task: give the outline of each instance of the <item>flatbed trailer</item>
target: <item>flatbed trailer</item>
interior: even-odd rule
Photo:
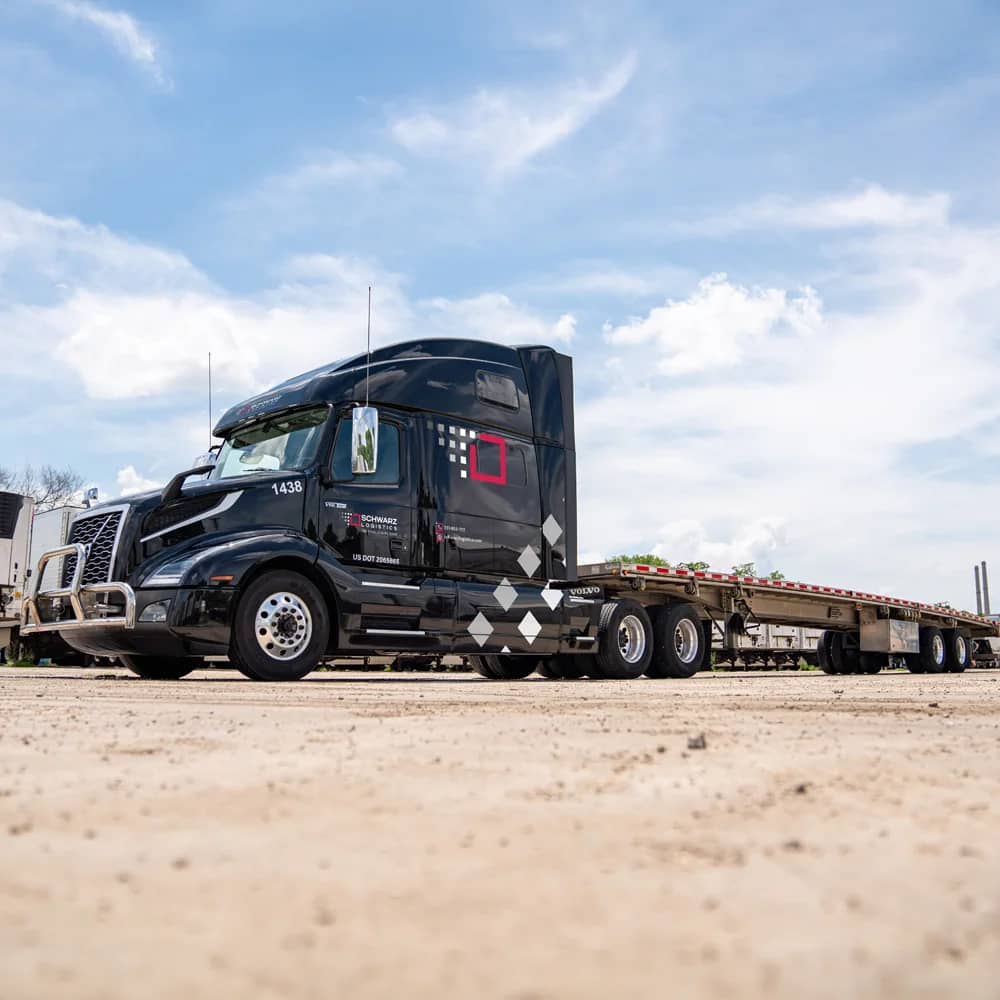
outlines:
[[[606,600],[628,597],[649,608],[683,602],[697,608],[708,638],[704,652],[707,661],[712,632],[719,631],[729,637],[742,634],[750,623],[800,626],[824,630],[816,649],[819,665],[828,673],[875,672],[894,660],[916,672],[931,672],[935,669],[963,670],[972,662],[974,640],[995,639],[1000,635],[1000,622],[964,611],[867,592],[798,582],[668,567],[613,562],[580,566],[578,575],[582,583],[601,588]],[[935,650],[933,642],[921,643],[921,629],[941,632],[943,648]]]

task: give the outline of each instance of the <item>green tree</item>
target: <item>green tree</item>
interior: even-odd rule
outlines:
[[[750,561],[733,565],[731,569],[732,574],[743,577],[757,577],[755,562]]]
[[[652,554],[619,554],[607,558],[605,562],[618,562],[632,564],[636,564],[669,567],[670,563],[662,558]]]
[[[696,572],[708,570],[710,567],[709,563],[702,561],[687,561],[677,563],[677,568],[681,568]]]
[[[778,570],[774,570],[769,574],[768,579],[775,581],[781,581],[786,579],[785,575],[780,571]]]

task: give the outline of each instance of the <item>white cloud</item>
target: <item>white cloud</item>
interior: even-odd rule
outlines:
[[[541,153],[561,143],[578,131],[627,87],[637,69],[637,58],[630,53],[596,82],[578,81],[546,91],[482,89],[456,104],[442,108],[418,110],[395,118],[390,125],[390,133],[397,143],[414,154],[458,160],[470,158],[486,166],[488,171],[499,176],[515,173]]]
[[[870,184],[860,191],[803,201],[778,198],[765,199],[737,214],[737,221],[760,226],[775,225],[807,229],[831,229],[881,227],[896,228],[946,224],[949,215],[951,200],[948,194],[911,195],[889,191],[877,184]]]
[[[248,191],[242,193],[228,203],[231,211],[249,213],[258,224],[262,213],[268,217],[268,228],[298,226],[314,217],[319,210],[317,206],[324,198],[348,191],[370,191],[401,174],[401,166],[390,158],[376,155],[348,155],[335,150],[322,150],[307,157],[293,167],[265,178]]]
[[[928,225],[902,231],[891,230],[848,245],[859,271],[870,276],[859,305],[819,308],[819,298],[775,289],[759,296],[712,278],[707,287],[736,303],[735,318],[700,303],[711,297],[701,285],[684,303],[685,323],[676,325],[667,305],[666,323],[622,324],[625,330],[598,374],[577,361],[577,424],[581,551],[654,551],[672,560],[702,558],[721,569],[748,559],[801,579],[919,599],[971,604],[968,565],[988,555],[1000,492],[993,442],[1000,413],[1000,348],[994,319],[1000,310],[999,229]],[[742,358],[738,368],[710,363],[699,342],[704,335]],[[804,299],[794,318],[810,335],[791,335],[784,312],[797,298]],[[753,336],[715,337],[714,323],[731,331],[753,330]],[[689,374],[674,374],[671,363],[680,357]]]
[[[572,314],[563,314],[554,321],[549,321],[530,311],[518,307],[504,294],[492,292],[468,298],[455,300],[437,297],[421,304],[428,310],[431,320],[440,332],[455,336],[462,336],[511,344],[548,343],[567,343],[572,339],[576,326],[576,321]]]
[[[675,222],[667,228],[683,235],[700,236],[721,236],[745,230],[778,229],[801,230],[825,230],[916,229],[947,226],[950,214],[951,198],[947,193],[910,194],[890,191],[877,184],[869,184],[859,190],[837,193],[809,199],[796,199],[783,196],[769,196],[720,214],[689,222]]]
[[[813,289],[803,288],[796,296],[779,289],[748,288],[730,283],[725,274],[715,274],[703,279],[690,297],[683,301],[668,301],[666,305],[652,309],[645,318],[635,318],[617,327],[605,326],[605,338],[614,345],[651,345],[663,356],[657,363],[659,372],[670,375],[681,375],[738,365],[771,336],[786,333],[802,338],[816,332],[822,326],[821,303]]]
[[[127,497],[139,493],[161,488],[164,483],[142,476],[133,465],[129,465],[117,471],[116,481],[120,497]]]
[[[85,23],[101,32],[121,54],[144,69],[162,86],[167,87],[171,85],[164,71],[159,58],[158,46],[152,36],[130,15],[122,11],[110,10],[84,0],[38,0],[36,1],[55,10],[67,18]]]

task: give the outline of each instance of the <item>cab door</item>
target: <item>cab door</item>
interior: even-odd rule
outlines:
[[[319,520],[321,541],[345,567],[369,567],[374,569],[407,571],[411,569],[411,526],[410,477],[405,418],[384,413],[380,414],[376,468],[374,473],[353,474],[351,470],[351,415],[340,418],[336,429],[330,468],[330,480],[321,490]]]

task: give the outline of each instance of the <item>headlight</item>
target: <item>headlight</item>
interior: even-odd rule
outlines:
[[[179,585],[186,572],[198,561],[198,556],[193,555],[169,562],[160,567],[149,577],[144,580],[142,585],[146,587],[169,586]]]

